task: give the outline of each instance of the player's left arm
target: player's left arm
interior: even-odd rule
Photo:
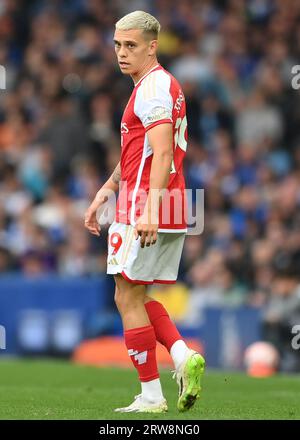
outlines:
[[[148,140],[153,152],[150,174],[149,191],[143,214],[137,221],[135,229],[136,229],[136,239],[140,234],[141,238],[141,247],[148,246],[155,243],[157,239],[157,235],[159,220],[159,208],[164,192],[168,185],[171,166],[173,156],[172,123],[161,123],[147,130]]]

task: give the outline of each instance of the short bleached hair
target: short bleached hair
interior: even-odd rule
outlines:
[[[156,18],[150,14],[146,12],[142,11],[135,11],[128,14],[123,17],[117,22],[115,26],[117,30],[127,30],[138,29],[142,30],[145,35],[151,37],[157,38],[161,28],[160,24]]]

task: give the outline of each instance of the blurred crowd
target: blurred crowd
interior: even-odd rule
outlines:
[[[248,303],[260,308],[271,296],[299,295],[299,275],[289,269],[298,262],[300,245],[300,91],[292,87],[292,67],[300,63],[300,2],[296,0],[184,0],[177,2],[170,0],[0,0],[0,64],[6,67],[6,90],[0,90],[0,274],[18,272],[27,276],[54,273],[70,276],[105,273],[107,227],[100,238],[89,235],[83,228],[84,211],[100,187],[110,175],[119,159],[120,151],[119,125],[123,110],[133,87],[132,79],[121,75],[115,57],[113,42],[114,24],[123,15],[137,9],[145,10],[156,16],[161,24],[159,60],[181,83],[186,97],[189,137],[185,170],[187,187],[205,189],[205,232],[198,236],[187,236],[179,276],[190,289],[191,301],[195,308],[207,305],[226,304],[233,307]],[[296,280],[294,288],[282,294],[275,276],[280,273]]]

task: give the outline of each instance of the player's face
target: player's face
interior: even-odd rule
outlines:
[[[137,29],[138,30],[116,30],[114,36],[115,50],[120,68],[122,73],[135,76],[140,72],[149,64],[150,56],[154,56],[157,44],[157,40],[148,40],[143,34],[141,30]]]

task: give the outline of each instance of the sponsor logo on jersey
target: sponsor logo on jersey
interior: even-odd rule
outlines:
[[[166,119],[172,119],[172,116],[170,110],[163,107],[156,107],[154,108],[153,108],[149,115],[147,117],[145,121],[145,126],[147,126],[155,122]]]

